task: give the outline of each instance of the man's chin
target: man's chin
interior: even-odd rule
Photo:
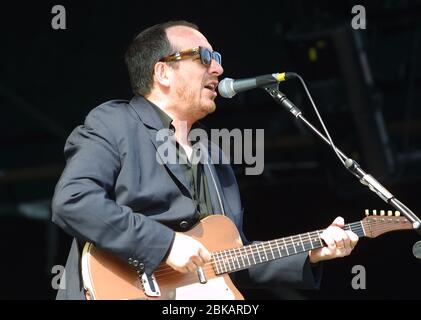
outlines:
[[[216,109],[216,105],[214,101],[213,100],[209,101],[206,101],[206,103],[202,103],[198,109],[197,107],[194,113],[197,119],[196,121],[202,119],[208,115],[209,114],[213,113]]]
[[[208,115],[209,114],[213,113],[216,109],[216,105],[214,101],[213,100],[206,105],[206,110],[208,111]]]

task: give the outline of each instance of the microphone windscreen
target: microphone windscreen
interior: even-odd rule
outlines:
[[[413,247],[413,252],[414,256],[418,259],[421,259],[421,241],[419,241],[415,243]]]
[[[233,88],[233,84],[234,80],[230,78],[226,78],[219,82],[218,89],[218,91],[221,96],[225,98],[232,98],[236,93]]]

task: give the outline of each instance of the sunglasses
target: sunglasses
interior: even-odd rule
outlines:
[[[221,65],[221,54],[215,51],[211,51],[208,49],[201,46],[189,49],[177,52],[166,57],[160,59],[159,62],[166,62],[177,61],[187,59],[198,55],[200,56],[200,60],[202,64],[208,67],[212,64],[211,63],[213,58],[217,63]]]

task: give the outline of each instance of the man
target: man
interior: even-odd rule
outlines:
[[[174,134],[173,141],[178,158],[191,159],[196,152],[204,152],[199,148],[195,148],[188,136],[189,131],[197,125],[197,121],[215,110],[215,101],[218,78],[223,72],[221,57],[198,30],[197,26],[185,21],[174,21],[153,26],[139,34],[133,41],[126,53],[126,61],[135,97],[130,101],[109,101],[91,111],[82,126],[77,127],[69,137],[65,147],[66,167],[56,187],[53,203],[53,221],[74,238],[66,267],[66,289],[58,292],[58,299],[85,299],[80,271],[81,250],[85,242],[92,242],[97,247],[111,252],[138,268],[141,273],[151,274],[163,262],[180,273],[193,272],[210,260],[210,253],[201,243],[182,233],[192,227],[204,216],[214,213],[224,213],[234,222],[240,232],[243,242],[248,243],[242,232],[243,209],[241,205],[238,187],[231,167],[227,164],[159,163],[157,154],[163,143],[158,134],[163,128]],[[260,265],[238,273],[235,282],[249,281],[258,285],[288,283],[298,287],[317,286],[319,274],[316,262],[349,255],[359,238],[354,233],[342,230],[343,218],[337,218],[322,236],[327,245],[323,248]]]

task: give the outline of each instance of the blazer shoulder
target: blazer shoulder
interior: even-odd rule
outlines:
[[[136,118],[131,110],[130,105],[128,100],[112,100],[105,102],[91,110],[87,115],[84,122],[85,126],[89,127],[98,125],[107,127],[109,129],[115,129],[119,130],[124,127],[129,126],[132,122],[136,121]]]
[[[129,105],[129,101],[127,100],[109,100],[99,105],[91,110],[86,117],[87,118],[96,117],[105,118],[112,118],[118,115],[119,114],[126,112],[127,109]]]

